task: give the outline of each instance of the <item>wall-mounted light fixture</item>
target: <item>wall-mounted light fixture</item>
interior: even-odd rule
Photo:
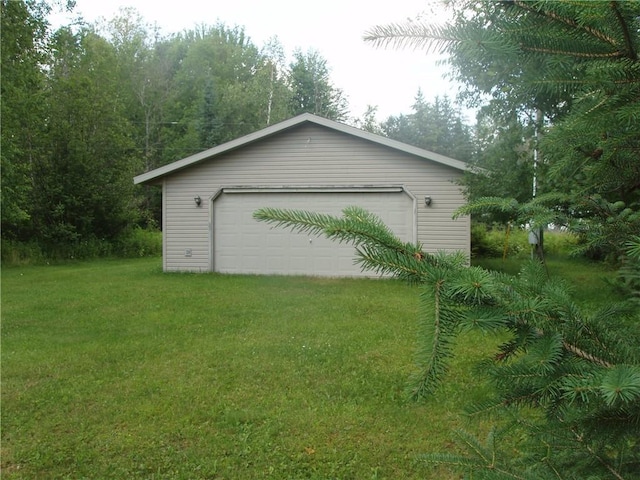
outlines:
[[[196,206],[200,206],[202,202],[201,197],[198,195],[194,197],[194,201],[196,205]]]
[[[425,196],[425,205],[427,206],[431,206],[432,202],[432,197],[430,196]]]

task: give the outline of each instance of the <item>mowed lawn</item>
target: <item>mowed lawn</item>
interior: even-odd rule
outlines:
[[[491,350],[494,339],[469,333],[461,338],[448,383],[431,399],[420,404],[408,401],[404,389],[414,368],[420,288],[392,280],[369,280],[179,274],[162,274],[159,258],[2,269],[2,479],[88,478],[93,479],[252,479],[261,478],[288,479],[459,478],[458,474],[420,461],[420,453],[453,451],[452,430],[460,427],[481,434],[490,426],[465,420],[462,408],[479,395],[473,363]]]

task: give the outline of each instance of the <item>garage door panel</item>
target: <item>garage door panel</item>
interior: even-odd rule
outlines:
[[[213,236],[214,270],[223,273],[299,274],[329,276],[365,276],[371,274],[361,272],[360,267],[354,264],[355,250],[353,246],[302,232],[293,232],[288,228],[276,227],[257,221],[252,217],[255,210],[266,207],[303,210],[340,216],[346,206],[357,205],[376,214],[404,241],[412,241],[414,228],[413,199],[404,192],[374,192],[259,192],[223,193],[215,199],[213,207]]]

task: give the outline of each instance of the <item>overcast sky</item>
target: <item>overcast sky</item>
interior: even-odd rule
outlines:
[[[362,40],[363,33],[374,25],[405,21],[422,13],[428,18],[436,18],[440,13],[435,0],[324,0],[317,2],[305,2],[298,0],[176,0],[165,2],[154,0],[76,0],[75,16],[81,15],[86,21],[93,22],[101,18],[110,19],[123,7],[134,7],[147,22],[157,25],[163,33],[174,33],[203,24],[212,25],[220,21],[230,27],[241,26],[245,28],[245,32],[258,47],[262,47],[270,38],[277,36],[289,57],[295,48],[316,49],[326,59],[331,70],[331,78],[335,86],[342,89],[348,98],[352,117],[362,117],[368,105],[378,106],[378,120],[384,120],[387,116],[408,113],[420,87],[428,101],[446,94],[453,99],[456,93],[454,86],[442,78],[443,68],[436,65],[437,56],[418,51],[375,48]],[[57,16],[55,22],[68,23],[67,18]]]

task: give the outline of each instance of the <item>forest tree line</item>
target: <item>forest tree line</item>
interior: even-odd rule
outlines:
[[[2,236],[6,246],[30,242],[50,256],[82,256],[82,245],[105,250],[133,228],[160,228],[160,189],[132,185],[134,176],[305,112],[367,128],[365,122],[350,117],[346,94],[332,83],[329,64],[318,51],[296,49],[289,59],[276,37],[261,47],[254,44],[242,27],[220,24],[195,26],[191,30],[163,35],[132,9],[121,10],[117,17],[95,24],[79,22],[54,29],[47,22],[53,7],[52,2],[2,0]],[[397,123],[390,118],[386,133],[409,142],[425,143],[404,124],[402,115]],[[457,119],[450,124],[470,145],[470,130]],[[446,98],[437,106],[443,118],[457,111]],[[418,95],[415,108],[422,111],[432,107]],[[442,136],[439,149],[446,150],[451,140]],[[368,126],[369,130],[385,133],[376,122]]]
[[[319,51],[296,49],[289,57],[276,37],[257,47],[241,26],[200,25],[178,33],[162,34],[132,9],[122,9],[117,17],[94,24],[80,21],[54,29],[48,22],[51,11],[62,3],[51,0],[1,0],[2,86],[2,204],[1,219],[3,250],[28,243],[49,257],[66,257],[109,252],[117,241],[137,229],[160,229],[160,189],[133,185],[134,176],[271,125],[306,111],[483,167],[484,175],[467,175],[463,186],[470,201],[492,196],[524,205],[532,199],[534,170],[539,201],[551,194],[546,204],[568,215],[579,212],[581,233],[595,232],[595,227],[581,228],[593,217],[600,232],[607,221],[606,241],[593,240],[587,249],[599,256],[622,249],[623,241],[637,224],[633,129],[634,102],[613,117],[597,116],[610,131],[598,140],[580,130],[563,136],[563,119],[580,112],[572,89],[544,81],[545,91],[532,92],[530,86],[541,75],[540,63],[522,64],[519,58],[499,58],[459,52],[451,63],[452,75],[466,87],[462,93],[478,113],[471,127],[457,103],[447,97],[427,101],[424,92],[418,91],[410,111],[378,121],[375,106],[370,106],[361,119],[351,116],[347,94],[332,82],[330,67]],[[524,223],[528,217],[494,205],[491,212],[476,212],[476,220]],[[524,70],[507,73],[507,81],[484,73],[511,62]],[[582,59],[558,64],[560,68],[584,68]],[[593,162],[592,168],[572,171],[583,158]],[[461,28],[468,29],[474,25],[460,16]],[[590,120],[583,129],[603,129]],[[535,162],[539,147],[545,152],[542,160]],[[604,146],[621,137],[620,146]],[[610,175],[612,165],[624,172]],[[557,198],[560,192],[572,198]]]

